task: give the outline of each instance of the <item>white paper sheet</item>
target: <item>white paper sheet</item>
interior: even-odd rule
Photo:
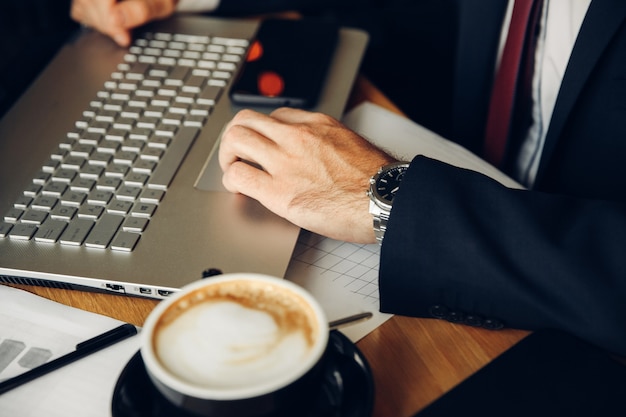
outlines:
[[[119,374],[132,355],[138,348],[138,337],[134,336],[0,395],[0,416],[15,417],[64,416],[109,417],[113,388]],[[10,362],[0,373],[0,381],[26,371],[19,363],[32,348],[51,351],[50,360],[74,350],[77,344],[122,324],[117,320],[54,302],[22,290],[0,285],[0,345],[5,342],[21,342],[25,347],[17,356],[11,355]],[[0,352],[0,363],[3,360]]]

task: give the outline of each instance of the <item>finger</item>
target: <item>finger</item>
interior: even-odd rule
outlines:
[[[229,129],[235,126],[241,126],[256,132],[270,141],[275,143],[280,146],[284,146],[288,140],[298,133],[294,131],[293,123],[285,122],[274,116],[274,113],[269,115],[246,109],[237,113],[228,126]],[[299,118],[294,117],[295,121]]]
[[[131,40],[131,36],[129,30],[119,25],[119,18],[117,15],[117,4],[116,0],[74,0],[71,5],[70,14],[73,19],[85,26],[91,27],[111,37],[121,46],[128,46]]]
[[[171,15],[175,9],[175,0],[127,0],[117,3],[113,17],[115,26],[131,29],[149,22],[156,19],[164,18]]]
[[[338,124],[338,121],[330,116],[321,113],[295,108],[284,107],[274,110],[270,115],[271,117],[284,123],[290,124],[305,123],[320,123],[330,125]]]
[[[271,140],[244,125],[237,124],[226,127],[221,139],[218,158],[222,170],[225,171],[234,163],[241,161],[245,161],[262,167],[268,164],[270,159],[269,155],[272,153],[272,148],[276,146]]]
[[[245,109],[238,112],[229,123],[229,126],[240,125],[245,126],[251,129],[256,130],[256,128],[267,124],[277,123],[279,120],[269,115],[252,110],[248,109]]]
[[[110,15],[116,3],[116,0],[73,0],[71,5],[70,12],[72,19],[84,25],[96,28],[101,31],[106,28],[110,23]]]
[[[244,162],[239,161],[232,164],[224,172],[222,180],[224,187],[231,192],[243,194],[257,200],[261,200],[261,197],[274,194],[269,191],[271,184],[271,177],[264,171],[258,169]]]

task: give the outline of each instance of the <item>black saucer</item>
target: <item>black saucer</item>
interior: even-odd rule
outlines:
[[[329,336],[329,340],[324,367],[324,382],[320,388],[315,405],[304,410],[293,410],[289,414],[304,417],[369,417],[372,412],[374,396],[374,383],[368,363],[357,347],[343,334],[337,331],[332,331]],[[198,417],[173,406],[154,386],[146,373],[140,352],[136,352],[121,373],[114,390],[112,402],[112,417]]]

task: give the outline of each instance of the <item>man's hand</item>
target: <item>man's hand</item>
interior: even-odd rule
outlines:
[[[91,27],[109,36],[117,43],[122,46],[128,46],[131,42],[131,29],[153,20],[164,18],[171,15],[174,11],[178,0],[126,0],[122,1],[112,0],[72,0],[71,11],[71,18],[86,26]]]
[[[259,201],[270,210],[303,228],[335,239],[364,243],[375,243],[371,216],[368,211],[369,201],[366,192],[369,186],[369,179],[382,166],[396,160],[330,117],[322,114],[287,108],[280,108],[268,116],[247,109],[239,112],[226,128],[222,136],[219,157],[220,164],[224,172],[223,183],[229,191],[245,194]]]

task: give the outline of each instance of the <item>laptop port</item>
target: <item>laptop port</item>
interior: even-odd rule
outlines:
[[[171,295],[173,292],[174,291],[164,290],[159,290],[157,291],[158,295],[159,295],[163,297],[167,297]]]
[[[152,294],[152,289],[148,288],[140,287],[139,290],[140,293],[143,294]]]
[[[111,284],[107,283],[106,286],[107,289],[116,292],[121,293],[125,293],[125,291],[124,286],[117,284]]]

